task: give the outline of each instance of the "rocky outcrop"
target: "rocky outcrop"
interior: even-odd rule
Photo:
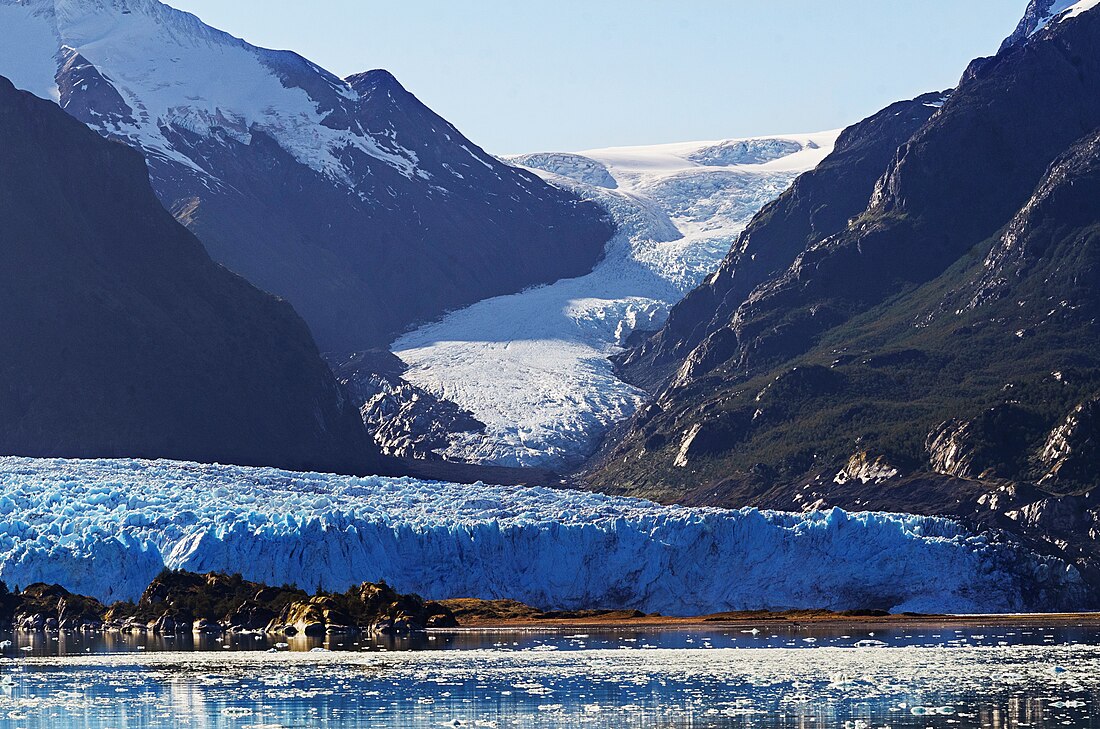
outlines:
[[[975,468],[974,444],[971,438],[972,423],[967,421],[950,420],[942,423],[930,432],[926,440],[926,445],[932,470],[938,473],[965,478],[977,477],[982,472]]]
[[[401,458],[440,460],[437,451],[445,450],[455,436],[465,433],[479,433],[485,431],[485,425],[455,403],[441,399],[401,378],[408,366],[388,351],[374,350],[341,356],[329,355],[328,360],[336,376],[358,408],[368,432],[383,455]]]
[[[122,605],[113,607],[109,619],[113,623],[132,630],[147,630],[157,634],[220,632],[224,630],[263,630],[285,605],[307,596],[304,591],[289,587],[275,588],[245,580],[241,576],[218,573],[200,574],[166,570],[156,577],[145,590],[135,606]]]
[[[218,634],[229,631],[270,632],[288,636],[308,636],[368,632],[397,634],[458,625],[453,613],[441,603],[426,601],[415,595],[401,595],[385,584],[364,583],[341,594],[320,593],[310,597],[304,591],[286,586],[275,588],[221,573],[198,574],[181,571],[165,571],[150,584],[137,604],[119,602],[107,608],[95,599],[76,595],[56,585],[35,584],[13,594],[0,582],[0,620],[23,630],[38,631],[111,629],[127,633],[149,633],[167,636],[185,633]]]
[[[105,610],[103,605],[93,598],[74,595],[60,586],[39,583],[27,587],[18,596],[18,606],[14,611],[12,622],[16,628],[24,630],[97,630],[101,627]]]
[[[288,604],[268,627],[268,631],[292,636],[300,634],[310,636],[330,634],[353,633],[364,631],[385,634],[405,634],[430,628],[455,627],[457,623],[451,611],[439,603],[426,601],[414,595],[401,595],[385,584],[364,583],[342,594],[320,595]]]
[[[289,604],[266,626],[268,632],[279,633],[289,636],[301,635],[308,636],[322,636],[328,634],[350,633],[353,629],[353,619],[337,607],[333,598],[326,596],[317,596]]]
[[[925,441],[930,467],[934,472],[961,478],[1007,478],[1020,475],[1027,464],[1027,448],[1030,437],[1036,426],[1034,416],[1016,404],[1002,404],[986,410],[976,417],[968,420],[952,420],[943,422],[931,431]]]
[[[151,188],[144,159],[133,150],[100,137],[53,104],[18,90],[0,78],[0,217],[0,316],[5,322],[0,358],[0,453],[50,457],[146,457],[356,473],[373,471],[378,459],[354,410],[324,364],[305,324],[286,303],[262,292],[212,261],[201,244],[160,205]]]
[[[842,486],[850,482],[857,480],[863,484],[880,484],[899,476],[901,471],[881,455],[873,455],[865,451],[860,451],[852,455],[845,467],[834,476],[834,482]]]
[[[1046,470],[1039,483],[1046,486],[1074,487],[1095,486],[1100,480],[1100,398],[1094,397],[1078,405],[1049,435],[1038,458]]]

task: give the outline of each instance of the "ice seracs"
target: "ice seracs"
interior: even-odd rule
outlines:
[[[402,336],[391,347],[409,366],[403,377],[434,395],[455,402],[487,426],[484,432],[455,434],[449,447],[438,449],[441,456],[487,464],[562,468],[574,465],[591,453],[610,425],[632,415],[646,395],[616,377],[608,357],[621,349],[635,332],[658,329],[673,306],[717,266],[754,213],[777,196],[802,172],[812,168],[831,151],[837,131],[814,134],[604,149],[577,153],[537,153],[511,158],[511,163],[532,169],[550,181],[606,208],[617,225],[617,234],[606,246],[604,260],[588,275],[480,302]]]
[[[849,514],[839,510],[804,514],[671,507],[584,492],[422,482],[409,479],[361,478],[176,462],[121,460],[78,461],[0,458],[0,577],[10,584],[51,583],[107,601],[135,598],[165,566],[197,572],[223,571],[261,582],[340,590],[365,581],[386,581],[397,590],[435,599],[463,596],[516,599],[544,608],[631,608],[679,615],[754,608],[881,608],[927,612],[988,612],[1081,607],[1081,579],[1073,567],[986,534],[976,534],[947,519],[878,513]]]

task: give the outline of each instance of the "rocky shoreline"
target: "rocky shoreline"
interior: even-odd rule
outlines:
[[[454,627],[458,624],[452,612],[440,603],[424,600],[416,595],[401,595],[384,583],[364,583],[339,594],[318,588],[313,595],[292,586],[273,587],[220,573],[198,574],[181,571],[165,571],[152,581],[137,603],[121,602],[106,606],[94,598],[73,594],[61,586],[38,583],[13,592],[0,582],[0,624],[24,631],[68,631],[166,635],[250,632],[281,636],[309,636],[375,634],[403,635],[432,628]]]
[[[543,630],[587,628],[671,629],[747,625],[759,626],[800,625],[827,623],[856,627],[923,625],[962,627],[974,625],[1100,625],[1100,613],[1064,613],[947,615],[891,612],[880,610],[753,610],[678,618],[635,610],[543,610],[517,601],[468,598],[428,601],[415,594],[400,594],[384,583],[363,583],[340,594],[317,588],[312,595],[294,586],[274,587],[223,573],[200,574],[165,570],[150,583],[137,602],[105,604],[91,597],[74,594],[60,586],[38,583],[12,590],[0,581],[0,629],[26,633],[75,633],[165,637],[249,634],[277,639],[376,636],[406,637],[433,629],[487,630]]]

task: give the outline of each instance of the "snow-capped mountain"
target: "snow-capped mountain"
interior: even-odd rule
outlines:
[[[0,0],[0,71],[18,86],[55,102],[100,133],[140,149],[148,160],[155,189],[164,204],[202,240],[214,258],[267,290],[287,298],[306,319],[324,350],[353,351],[384,343],[409,324],[491,296],[585,272],[595,263],[610,232],[598,209],[488,155],[426,107],[385,71],[372,71],[343,80],[292,52],[260,49],[155,0]]]
[[[1004,50],[1010,47],[1018,45],[1049,26],[1067,20],[1087,11],[1100,4],[1100,0],[1031,0],[1023,18],[1015,30],[1003,43],[1000,50]]]
[[[511,163],[539,171],[550,182],[608,210],[618,230],[607,246],[603,260],[587,275],[480,302],[400,337],[391,348],[409,366],[403,377],[421,389],[458,404],[487,427],[452,433],[449,447],[436,450],[449,458],[507,466],[569,467],[588,455],[611,425],[631,415],[644,400],[644,392],[617,379],[609,358],[638,332],[660,328],[670,308],[717,266],[753,214],[783,191],[799,173],[814,167],[830,152],[837,133],[827,133],[597,150],[579,153],[541,153],[512,158]]]
[[[761,608],[874,608],[928,612],[995,612],[1044,609],[1082,609],[1090,604],[1076,569],[988,533],[974,533],[947,519],[835,510],[812,514],[663,507],[648,502],[575,491],[486,486],[464,486],[407,479],[355,478],[173,462],[28,460],[0,458],[0,577],[9,584],[51,583],[104,600],[134,599],[164,567],[233,573],[262,582],[341,590],[364,581],[385,581],[398,590],[434,599],[468,597],[519,599],[544,609],[627,608],[678,615]]]

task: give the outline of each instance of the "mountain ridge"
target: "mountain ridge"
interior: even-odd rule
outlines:
[[[1097,158],[1100,153],[1100,14],[1085,2],[992,57],[971,63],[958,87],[863,183],[871,185],[869,202],[829,235],[783,240],[788,224],[776,211],[800,210],[794,229],[807,230],[810,213],[836,197],[827,185],[798,207],[782,199],[758,215],[748,230],[771,234],[798,252],[791,264],[755,286],[736,287],[736,271],[714,276],[672,313],[665,331],[623,360],[627,371],[660,365],[653,352],[674,352],[671,378],[657,370],[658,395],[612,435],[584,474],[592,488],[680,503],[812,510],[834,506],[955,515],[970,524],[996,524],[1055,554],[1071,555],[1096,585],[1100,576],[1091,566],[1100,551],[1094,526],[1100,516],[1091,499],[1100,465],[1094,444],[1100,389],[1100,306],[1096,290]],[[734,267],[740,245],[722,268]]]
[[[416,99],[389,74],[377,71],[340,79],[293,52],[260,49],[155,0],[130,2],[0,1],[0,73],[14,74],[18,84],[54,101],[98,132],[144,151],[160,201],[200,238],[213,257],[261,288],[288,299],[307,322],[324,351],[349,352],[384,346],[409,326],[482,299],[589,272],[613,231],[601,210],[493,158]]]
[[[142,156],[126,146],[104,139],[50,103],[19,90],[0,76],[0,164],[6,172],[0,183],[0,309],[7,324],[0,352],[0,452],[32,456],[100,457],[104,456],[187,457],[199,460],[360,473],[374,469],[379,461],[349,401],[322,360],[306,326],[286,302],[267,295],[211,260],[198,240],[177,223],[155,198]]]

